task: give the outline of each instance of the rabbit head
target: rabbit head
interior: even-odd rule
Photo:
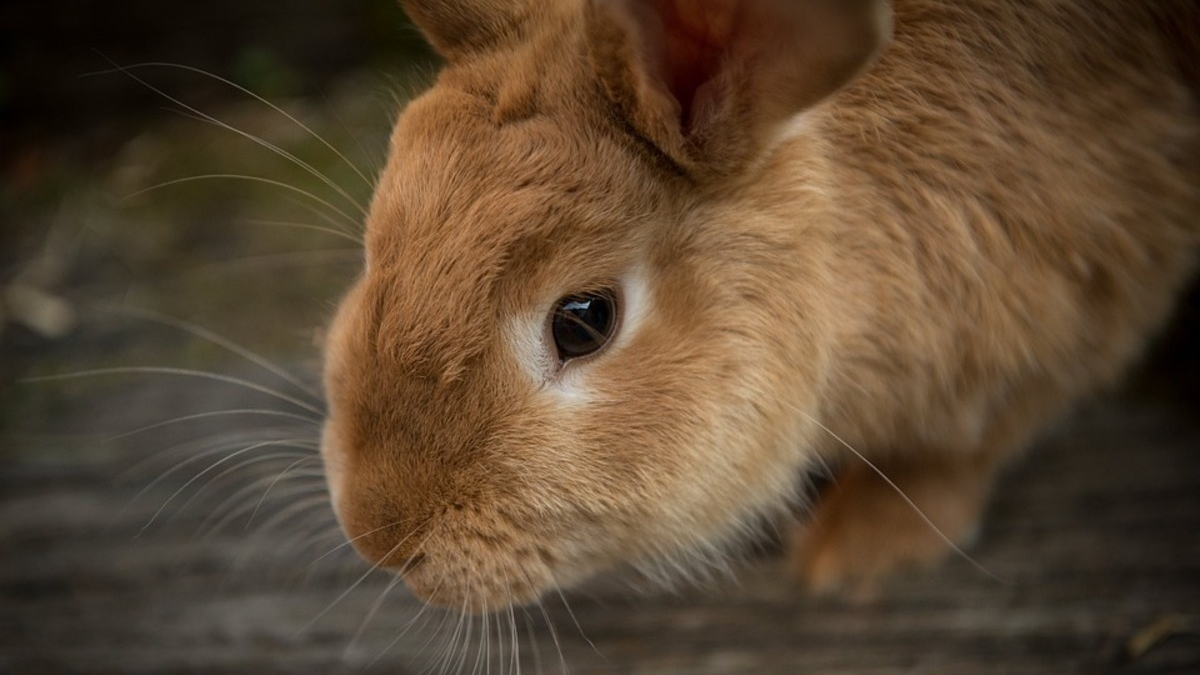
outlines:
[[[416,594],[440,604],[478,612],[523,602],[623,562],[642,568],[711,561],[723,546],[788,499],[804,456],[807,421],[793,412],[819,396],[823,362],[821,245],[804,246],[803,224],[772,217],[779,203],[823,213],[819,165],[778,178],[772,152],[800,115],[835,92],[868,65],[888,40],[891,13],[886,2],[847,0],[462,0],[412,1],[405,8],[448,62],[432,89],[408,105],[397,124],[367,223],[366,270],[342,302],[328,335],[325,376],[330,408],[322,448],[335,509],[352,543],[368,561],[398,571]]]

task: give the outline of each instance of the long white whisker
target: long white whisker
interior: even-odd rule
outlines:
[[[814,417],[806,412],[793,406],[792,409],[804,416],[817,426],[823,430],[842,446],[849,451],[881,479],[902,499],[931,530],[940,539],[957,555],[987,576],[1000,583],[1011,585],[1011,581],[1002,578],[990,571],[961,548],[934,523],[924,512],[895,482],[873,463],[838,435]]]
[[[481,616],[481,625],[479,633],[480,637],[480,645],[476,651],[476,660],[470,675],[478,675],[483,667],[490,670],[490,618],[487,601],[484,600]]]
[[[464,597],[462,617],[463,616],[464,631],[460,638],[459,645],[456,649],[458,656],[453,672],[461,673],[467,661],[470,651],[470,645],[475,625],[475,615],[467,611],[468,603],[467,597]],[[468,596],[471,590],[468,587]]]
[[[348,658],[354,647],[364,634],[369,624],[379,611],[389,594],[394,588],[402,583],[402,577],[396,574],[387,584],[379,596],[373,603],[343,651],[343,659]]]
[[[580,637],[589,645],[595,654],[603,660],[606,664],[610,662],[600,651],[591,639],[587,637],[583,629],[560,586],[556,581],[553,585],[555,591],[571,619]]]
[[[325,558],[341,549],[351,545],[356,541],[371,535],[380,531],[394,527],[400,524],[400,520],[378,527],[361,534],[342,542],[337,546],[312,561],[309,566],[315,565]]]
[[[381,567],[384,562],[407,542],[420,526],[418,526],[397,542],[386,554],[382,556],[361,576],[348,588],[304,626],[300,632],[305,632],[314,624],[350,594],[354,590],[369,576]],[[396,521],[389,526],[399,525],[401,521]]]
[[[535,622],[528,609],[523,607],[522,612],[525,617],[525,623],[526,633],[530,641],[530,648],[533,654],[534,659],[535,673],[540,675],[544,672],[541,657],[541,651],[534,626]]]
[[[468,605],[473,585],[472,580],[468,577],[468,584],[462,600],[459,612],[459,620],[455,630],[450,649],[447,653],[450,658],[446,659],[448,665],[455,656],[458,656],[458,662],[452,671],[461,672],[462,665],[466,657],[466,651],[465,644],[461,649],[464,631],[469,638],[471,624],[473,617],[468,611]]]
[[[246,139],[286,160],[318,180],[351,205],[365,218],[366,208],[338,184],[312,165],[276,144],[242,130],[203,112],[167,94],[161,90],[130,74],[138,82],[183,108],[181,112],[185,117],[202,123],[206,123],[231,132]]]
[[[542,599],[538,598],[536,604],[545,620],[559,657],[560,666],[564,675],[569,674],[569,670],[557,631]]]
[[[244,472],[248,467],[260,463],[285,460],[295,457],[297,453],[270,453],[248,458],[229,467],[211,477],[175,509],[175,513],[181,513],[210,486],[231,474]],[[227,503],[230,498],[226,498],[223,503]]]
[[[160,460],[162,455],[180,452],[194,453],[166,470],[161,472],[144,486],[127,504],[121,511],[118,517],[160,483],[192,463],[200,461],[215,454],[224,453],[245,443],[255,442],[256,438],[248,438],[246,433],[241,433],[213,439],[207,439],[179,444],[164,451],[158,455],[141,462],[130,470],[130,474],[146,469],[149,464]],[[262,434],[254,434],[260,439]]]
[[[373,188],[374,184],[361,170],[335,147],[321,136],[292,115],[263,97],[244,87],[230,80],[204,70],[190,66],[165,62],[146,62],[124,66],[119,66],[113,62],[116,70],[104,71],[95,74],[118,72],[127,74],[134,69],[154,67],[178,69],[195,73],[215,80],[233,88],[258,101],[281,115],[306,132],[332,152],[357,174],[367,188]]]
[[[302,415],[269,409],[233,409],[229,410],[212,411],[181,416],[140,427],[114,436],[106,437],[102,442],[109,443],[124,439],[153,430],[197,420],[219,417],[234,416],[261,416],[287,418],[315,426],[320,424],[320,420]]]
[[[303,515],[308,516],[320,512],[327,516],[331,515],[328,509],[329,504],[327,495],[322,486],[308,486],[289,491],[289,496],[307,494],[312,495],[304,499],[294,500],[283,509],[262,522],[257,528],[258,533],[266,533],[280,529],[291,520]],[[327,517],[314,525],[314,529],[328,530],[331,536],[336,536],[338,531],[332,518]]]
[[[273,374],[319,402],[322,398],[315,390],[288,371],[261,355],[213,331],[191,322],[148,310],[125,307],[109,307],[109,311],[116,312],[180,330],[220,347]]]
[[[520,652],[520,643],[515,613],[511,596],[508,605],[506,609],[508,618],[508,622],[511,633],[510,660],[510,672],[520,675],[521,671]]]
[[[214,508],[210,514],[199,526],[198,530],[204,532],[218,532],[231,522],[240,518],[248,511],[258,508],[261,504],[246,503],[242,501],[247,495],[252,494],[262,489],[263,483],[274,480],[274,476],[266,475],[241,488],[231,495],[219,506]],[[286,490],[282,490],[276,493],[277,497],[282,499],[310,493],[323,494],[325,490],[324,485],[314,480]],[[249,523],[243,529],[248,529]]]
[[[342,218],[347,226],[353,231],[357,226],[357,221],[349,214],[329,201],[318,196],[307,190],[291,184],[261,176],[241,174],[212,173],[181,177],[165,181],[137,190],[122,197],[120,201],[125,202],[145,194],[173,186],[205,181],[220,180],[242,181],[267,185],[302,196],[323,207]]]
[[[244,529],[248,529],[264,503],[268,496],[279,481],[288,475],[296,468],[307,462],[321,459],[316,455],[308,455],[293,462],[283,469],[271,482],[264,491],[262,495],[258,500],[253,510],[245,524]]]
[[[317,232],[326,234],[347,240],[358,245],[363,245],[365,242],[363,238],[346,232],[341,230],[309,223],[255,219],[246,219],[241,222],[255,225],[299,229]]]
[[[258,529],[258,533],[265,534],[287,527],[285,531],[289,533],[295,532],[295,526],[289,522],[302,516],[307,517],[319,511],[328,513],[328,500],[327,495],[318,493],[306,499],[295,501],[279,512],[263,522]],[[243,548],[235,562],[235,567],[245,562],[253,552],[253,548]],[[328,528],[334,524],[329,520],[323,520],[319,525],[322,530]],[[280,561],[279,548],[272,548],[272,559]]]
[[[267,395],[323,417],[325,412],[317,407],[276,390],[247,380],[217,373],[180,368],[152,366],[130,366],[93,369],[25,378],[20,382],[31,383],[51,382],[85,378],[118,375],[143,374],[165,375],[204,379],[235,385]]]
[[[357,264],[362,260],[363,252],[361,248],[334,248],[248,256],[233,258],[217,263],[195,267],[189,271],[193,274],[212,274],[215,270],[226,274],[239,268],[255,273],[261,273],[272,267],[294,265],[319,259],[344,258],[340,263],[348,264],[352,263]]]
[[[487,608],[487,603],[485,600],[484,605],[484,628],[479,633],[481,638],[484,639],[484,671],[485,675],[492,675],[492,633],[490,624],[492,621],[492,615]],[[500,626],[499,615],[497,615],[496,626],[498,636]],[[503,635],[499,636],[498,640],[503,640]],[[497,641],[498,646],[500,641]]]
[[[244,454],[263,447],[282,446],[286,447],[290,440],[279,440],[265,441],[251,445],[229,454],[214,462],[187,481],[162,503],[149,520],[138,532],[139,536],[147,530],[158,518],[167,507],[181,493],[198,480],[223,464]]]
[[[283,195],[282,201],[297,207],[327,224],[332,232],[338,232],[346,237],[353,238],[356,244],[361,246],[365,241],[362,234],[365,227],[363,223],[356,223],[353,229],[347,230],[344,221],[339,220],[333,215],[315,205],[294,195]]]
[[[431,632],[419,649],[421,653],[427,652],[435,636],[444,635],[444,628],[452,612],[443,611],[441,620],[435,630]],[[371,667],[404,636],[404,632],[400,632],[372,662]],[[435,596],[437,591],[445,580],[445,576],[442,576],[435,587],[435,592],[431,595],[431,599]],[[432,606],[431,602],[425,602],[421,613]],[[429,666],[422,670],[422,672],[428,672]]]
[[[444,612],[443,619],[437,629],[422,648],[422,652],[426,651],[434,636],[442,636],[435,650],[436,658],[432,659],[420,672],[419,675],[437,672],[443,673],[447,672],[444,666],[453,648],[452,640],[456,636],[458,628],[461,624],[462,612],[453,612],[448,610]],[[446,631],[446,623],[450,616],[455,616],[454,630]]]
[[[437,657],[421,673],[430,673],[437,672],[444,673],[449,672],[449,666],[454,654],[466,615],[465,596],[462,604],[458,611],[452,612],[456,619],[453,630],[449,631],[439,645],[437,651]],[[437,633],[442,633],[443,629],[440,625]]]
[[[429,615],[425,613],[433,606],[428,602],[423,602],[420,610],[399,630],[397,634],[371,662],[368,666],[369,669],[399,642],[422,616],[425,615],[427,624],[429,619]],[[443,576],[434,587],[431,597],[435,597],[445,577]],[[444,614],[442,621],[437,630],[434,634],[439,633],[449,614]],[[421,651],[424,651],[432,640],[432,634],[421,647]]]

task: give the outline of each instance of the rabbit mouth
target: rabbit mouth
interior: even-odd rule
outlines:
[[[546,592],[556,587],[556,574],[552,567],[554,556],[544,547],[523,543],[501,543],[494,537],[461,539],[455,538],[442,543],[432,536],[421,551],[402,569],[397,571],[410,591],[420,600],[467,614],[486,614],[536,602]]]

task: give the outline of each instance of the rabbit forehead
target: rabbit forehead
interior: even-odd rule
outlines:
[[[605,131],[564,114],[540,115],[514,123],[498,123],[490,117],[491,103],[485,98],[441,86],[412,105],[397,124],[388,163],[377,189],[368,226],[367,246],[374,255],[407,253],[407,249],[457,245],[462,236],[480,241],[560,234],[564,226],[585,225],[610,212],[615,201],[646,198],[643,179],[638,176],[625,147]],[[553,218],[567,209],[577,211],[575,219]]]
[[[390,360],[442,377],[451,376],[495,342],[496,324],[507,308],[535,308],[579,287],[604,281],[627,269],[654,215],[656,200],[620,144],[598,132],[565,127],[565,121],[544,115],[513,124],[496,124],[487,114],[487,101],[455,90],[435,92],[414,104],[398,124],[388,165],[380,182],[368,224],[368,284],[376,309],[373,313],[375,347]]]

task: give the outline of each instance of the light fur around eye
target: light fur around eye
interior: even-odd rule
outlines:
[[[579,403],[588,401],[587,388],[589,358],[573,359],[567,364],[560,363],[551,338],[547,334],[547,317],[536,310],[513,315],[506,321],[503,329],[504,341],[513,358],[528,381],[551,390],[564,401]],[[601,353],[620,350],[634,340],[650,309],[649,292],[644,269],[640,266],[620,276],[615,288],[619,290],[619,318],[615,319],[616,327],[608,344],[604,345]]]

